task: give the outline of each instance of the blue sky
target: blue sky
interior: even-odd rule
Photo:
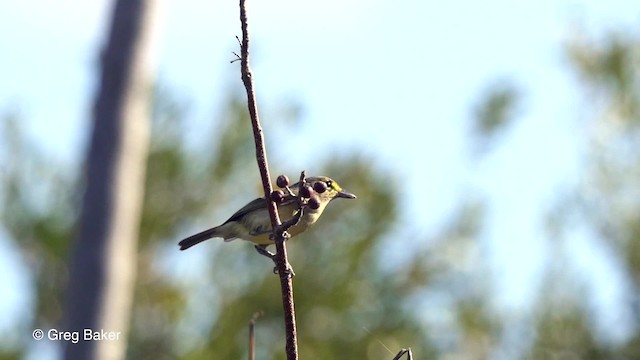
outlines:
[[[408,180],[403,198],[408,219],[426,235],[448,216],[460,199],[477,193],[492,200],[483,247],[497,283],[498,302],[517,308],[530,301],[536,290],[535,280],[551,251],[542,228],[542,216],[561,187],[574,183],[578,173],[583,135],[578,119],[579,95],[560,49],[576,22],[593,33],[637,23],[640,7],[635,1],[487,1],[483,2],[377,1],[250,1],[250,26],[253,36],[252,62],[264,127],[269,131],[269,114],[275,114],[281,105],[293,100],[304,107],[303,131],[314,133],[332,132],[318,145],[339,153],[359,149],[380,159],[381,166]],[[95,89],[96,61],[110,10],[108,1],[49,0],[27,0],[6,4],[0,15],[0,107],[18,109],[25,119],[30,138],[53,156],[69,164],[82,157],[89,111]],[[207,125],[231,92],[240,86],[238,64],[228,64],[238,46],[234,37],[240,34],[236,1],[163,1],[160,6],[156,67],[161,81],[189,101],[189,123],[194,133]],[[510,79],[521,87],[525,96],[517,121],[502,137],[504,141],[484,158],[470,157],[469,128],[472,107],[483,89],[497,79]],[[596,279],[596,287],[605,305],[622,295],[608,264],[585,252],[580,261],[604,269],[605,279]],[[6,325],[27,298],[23,290],[0,301],[0,317]],[[24,277],[0,277],[0,292],[24,285]],[[297,139],[272,150],[282,154],[293,152],[307,139]],[[9,255],[0,262],[0,274],[11,274],[16,259]],[[5,238],[0,237],[0,254],[15,254]],[[313,171],[300,157],[294,165]]]

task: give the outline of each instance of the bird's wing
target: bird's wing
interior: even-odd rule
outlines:
[[[249,212],[261,209],[266,209],[266,203],[265,198],[258,198],[253,200],[234,213],[225,223],[225,224],[232,221],[236,221]]]
[[[267,204],[264,197],[262,197],[253,200],[240,209],[229,218],[225,223],[225,224],[232,221],[236,221],[245,215],[253,211],[262,209],[266,210]],[[277,206],[280,207],[288,205],[298,200],[296,198],[291,196],[287,196],[283,202]]]

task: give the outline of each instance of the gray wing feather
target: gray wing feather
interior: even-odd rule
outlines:
[[[264,197],[262,197],[253,200],[240,209],[235,213],[227,220],[226,220],[224,224],[232,221],[236,221],[248,213],[253,211],[267,208],[267,203]],[[287,196],[283,202],[277,206],[282,206],[290,204],[296,200],[296,198],[291,196]]]

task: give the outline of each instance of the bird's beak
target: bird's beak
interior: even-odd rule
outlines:
[[[344,191],[340,191],[336,196],[338,198],[352,199],[356,199],[357,198],[356,195]]]

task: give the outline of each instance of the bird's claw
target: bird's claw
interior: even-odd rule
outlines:
[[[275,257],[277,256],[273,253],[267,250],[265,245],[255,245],[255,248],[256,250],[259,254],[269,258],[273,261],[275,262]]]
[[[273,253],[267,250],[265,245],[255,245],[255,248],[258,253],[272,260],[276,266],[272,269],[274,274],[278,274],[279,273],[277,267],[276,258],[276,254]],[[295,274],[291,266],[289,264],[287,267],[286,274],[291,278],[292,278],[296,275]]]
[[[295,272],[294,272],[292,267],[290,265],[285,272],[289,278],[291,278],[295,277]],[[275,274],[279,274],[279,272],[276,265],[276,267],[273,268],[273,273]]]

